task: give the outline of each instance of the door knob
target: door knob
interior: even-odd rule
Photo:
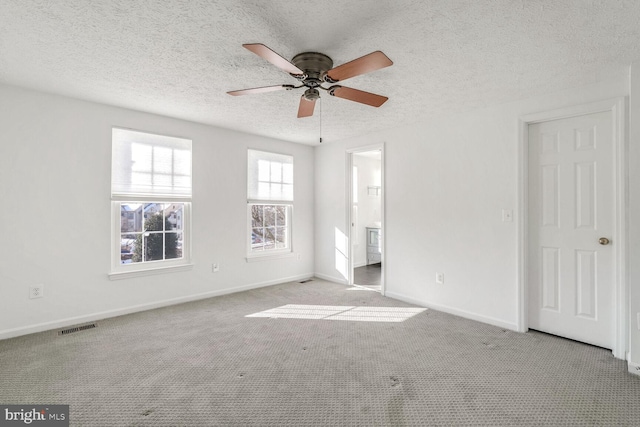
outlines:
[[[599,243],[602,245],[607,245],[611,242],[610,241],[609,239],[605,237],[601,237],[599,240]]]

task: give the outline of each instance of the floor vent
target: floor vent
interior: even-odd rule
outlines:
[[[304,283],[307,283],[313,281],[313,279],[308,279],[298,282],[302,284]]]
[[[82,325],[69,328],[58,331],[59,336],[63,335],[67,335],[73,333],[83,331],[88,329],[92,329],[97,327],[97,324],[93,323],[90,324]]]

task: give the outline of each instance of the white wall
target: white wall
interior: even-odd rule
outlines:
[[[317,277],[341,283],[348,283],[348,269],[346,244],[348,217],[345,210],[348,194],[345,177],[346,165],[345,143],[326,143],[315,148],[315,235],[314,233],[316,254],[315,261],[315,273]]]
[[[240,133],[159,116],[0,85],[0,180],[2,193],[0,261],[0,338],[8,337],[147,308],[311,276],[314,270],[313,224],[314,154],[312,147]],[[110,266],[110,196],[111,130],[115,126],[193,139],[193,270],[111,282],[107,276]],[[295,169],[295,208],[293,248],[301,257],[246,263],[246,151],[248,147],[294,155]],[[28,287],[35,284],[44,284],[44,299],[28,299]],[[220,263],[220,273],[211,273],[212,262]]]
[[[628,81],[624,76],[592,85],[536,98],[430,120],[426,118],[414,126],[398,128],[316,147],[316,273],[323,277],[344,281],[334,262],[335,230],[345,230],[344,172],[345,150],[362,146],[385,143],[385,279],[386,295],[516,330],[518,298],[517,234],[519,177],[518,172],[519,116],[621,96],[628,95]],[[501,222],[501,209],[514,209],[514,222]],[[435,285],[435,272],[444,273],[445,285]]]
[[[354,153],[353,158],[353,165],[357,166],[358,180],[358,202],[357,219],[356,223],[357,227],[357,239],[354,240],[354,267],[358,267],[366,265],[367,261],[367,242],[366,227],[374,225],[381,222],[381,196],[368,195],[368,186],[381,186],[381,161]]]

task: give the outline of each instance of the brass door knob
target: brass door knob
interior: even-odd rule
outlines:
[[[611,242],[610,241],[609,239],[605,237],[601,237],[599,240],[599,243],[602,245],[607,245]]]

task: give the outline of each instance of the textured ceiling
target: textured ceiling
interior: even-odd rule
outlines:
[[[321,129],[324,142],[417,122],[439,114],[457,112],[592,83],[607,76],[624,74],[632,61],[640,58],[640,2],[636,0],[438,0],[324,0],[320,1],[252,0],[166,0],[0,0],[0,82],[302,143],[317,144]],[[314,117],[296,119],[300,91],[285,91],[238,97],[227,96],[226,91],[278,84],[296,84],[295,79],[240,46],[245,42],[265,44],[288,59],[303,51],[318,51],[331,56],[336,66],[376,50],[382,50],[395,64],[390,67],[345,81],[344,85],[390,97],[380,109],[324,95]]]

